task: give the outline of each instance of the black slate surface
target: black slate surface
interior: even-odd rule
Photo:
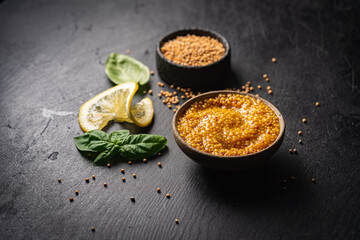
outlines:
[[[360,239],[359,181],[360,129],[359,52],[360,33],[358,25],[360,21],[358,2],[344,1],[168,1],[93,1],[4,0],[0,4],[0,170],[0,239]],[[82,133],[77,118],[79,108],[86,100],[113,85],[104,75],[104,63],[109,53],[131,51],[131,55],[155,70],[155,45],[157,40],[167,33],[183,27],[195,27],[212,29],[227,37],[232,47],[232,87],[238,87],[250,80],[254,85],[261,84],[263,89],[254,91],[276,105],[285,117],[287,125],[286,136],[282,146],[266,165],[254,170],[237,173],[223,173],[207,170],[188,159],[175,144],[170,125],[173,113],[154,95],[155,118],[153,124],[144,130],[128,124],[113,123],[106,131],[129,128],[133,133],[142,132],[165,135],[169,140],[168,147],[162,156],[151,159],[147,164],[140,163],[131,165],[119,163],[110,167],[95,167],[76,150],[72,138]],[[269,96],[264,89],[267,85],[262,78],[263,73],[268,73],[274,94]],[[157,85],[158,77],[156,73],[149,82],[156,94],[161,90]],[[303,145],[298,144],[297,130],[303,130]],[[127,183],[122,182],[120,168],[126,169]],[[298,148],[299,155],[289,155],[288,148]],[[86,184],[84,179],[96,174],[96,180]],[[164,164],[162,170],[156,166],[159,160]],[[279,60],[276,64],[270,63],[273,56]],[[303,117],[308,118],[308,125],[301,122]],[[217,88],[225,88],[221,79]],[[137,173],[138,179],[131,178],[131,173]],[[76,188],[80,193],[78,197],[73,195]],[[156,192],[157,186],[162,189],[161,195]],[[130,201],[132,194],[136,199],[135,204]],[[317,100],[321,105],[317,109],[314,104]],[[70,195],[75,197],[74,202],[69,202]],[[108,182],[108,188],[103,188],[103,182]],[[164,198],[169,191],[171,199]],[[91,233],[92,225],[97,229]],[[288,178],[286,185],[281,181]],[[288,180],[295,175],[295,181]],[[173,221],[179,219],[178,225]]]

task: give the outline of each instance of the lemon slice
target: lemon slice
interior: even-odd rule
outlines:
[[[107,125],[109,121],[126,122],[134,123],[142,127],[150,124],[153,116],[153,108],[151,100],[147,98],[144,99],[132,107],[131,106],[132,99],[138,88],[138,84],[133,82],[120,84],[105,91],[97,95],[82,105],[79,114],[79,122],[80,126],[84,132],[87,132],[94,129],[102,129]]]
[[[154,112],[153,106],[152,102],[150,98],[146,97],[139,102],[137,103],[129,109],[127,107],[127,113],[129,117],[137,126],[144,127],[148,126],[151,122],[153,118]]]

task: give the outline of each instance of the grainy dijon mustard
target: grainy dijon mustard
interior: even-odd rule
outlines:
[[[280,131],[279,119],[273,111],[260,100],[247,95],[233,94],[220,94],[217,96],[193,103],[179,120],[177,127],[180,135],[183,139],[193,147],[201,151],[215,155],[226,156],[235,156],[251,154],[262,150],[271,145],[276,139]]]
[[[222,43],[215,39],[208,36],[198,36],[189,34],[185,36],[178,36],[174,39],[167,42],[161,47],[161,51],[165,58],[175,63],[183,65],[192,66],[202,66],[210,64],[219,60],[225,55],[225,49]]]

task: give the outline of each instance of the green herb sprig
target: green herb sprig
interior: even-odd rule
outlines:
[[[128,159],[141,159],[150,157],[164,148],[167,143],[167,139],[164,137],[159,135],[141,134],[130,135],[130,131],[126,130],[121,130],[111,133],[110,135],[100,130],[93,130],[74,138],[75,144],[79,151],[93,152],[100,153],[93,162],[94,165],[106,165],[117,153],[121,156]]]
[[[116,84],[120,84],[126,82],[135,82],[140,85],[144,85],[149,82],[150,74],[149,68],[139,61],[131,57],[122,54],[116,53],[111,53],[106,61],[105,68],[105,72],[111,81]]]

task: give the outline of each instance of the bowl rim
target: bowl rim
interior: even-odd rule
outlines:
[[[282,138],[284,134],[286,125],[284,118],[278,109],[270,102],[260,97],[248,93],[231,90],[219,90],[215,91],[212,91],[200,94],[188,100],[184,103],[182,105],[176,112],[173,117],[172,122],[172,128],[174,136],[184,145],[196,153],[207,157],[220,159],[225,160],[231,160],[250,157],[258,155],[268,150],[277,144]],[[220,94],[232,94],[247,95],[260,100],[274,111],[279,120],[280,127],[280,131],[276,139],[272,144],[260,151],[246,155],[230,156],[221,156],[203,152],[193,147],[184,140],[180,135],[177,128],[178,119],[180,118],[179,113],[181,112],[180,109],[187,108],[183,111],[186,111],[195,101],[203,100]]]
[[[212,30],[207,29],[195,28],[185,28],[183,29],[179,29],[175,31],[171,32],[160,38],[161,39],[157,42],[156,49],[157,54],[166,62],[177,67],[179,67],[189,69],[200,69],[212,66],[222,61],[228,56],[229,56],[230,50],[230,45],[227,39],[223,36],[217,32]],[[212,63],[202,66],[191,66],[178,64],[166,58],[162,53],[160,47],[161,44],[164,40],[165,39],[171,35],[180,36],[184,36],[182,35],[176,35],[185,32],[190,32],[187,34],[192,34],[190,33],[195,31],[200,31],[214,35],[217,37],[217,40],[220,40],[221,44],[223,45],[225,49],[225,53],[223,57],[220,59]],[[205,36],[207,35],[202,35]]]

